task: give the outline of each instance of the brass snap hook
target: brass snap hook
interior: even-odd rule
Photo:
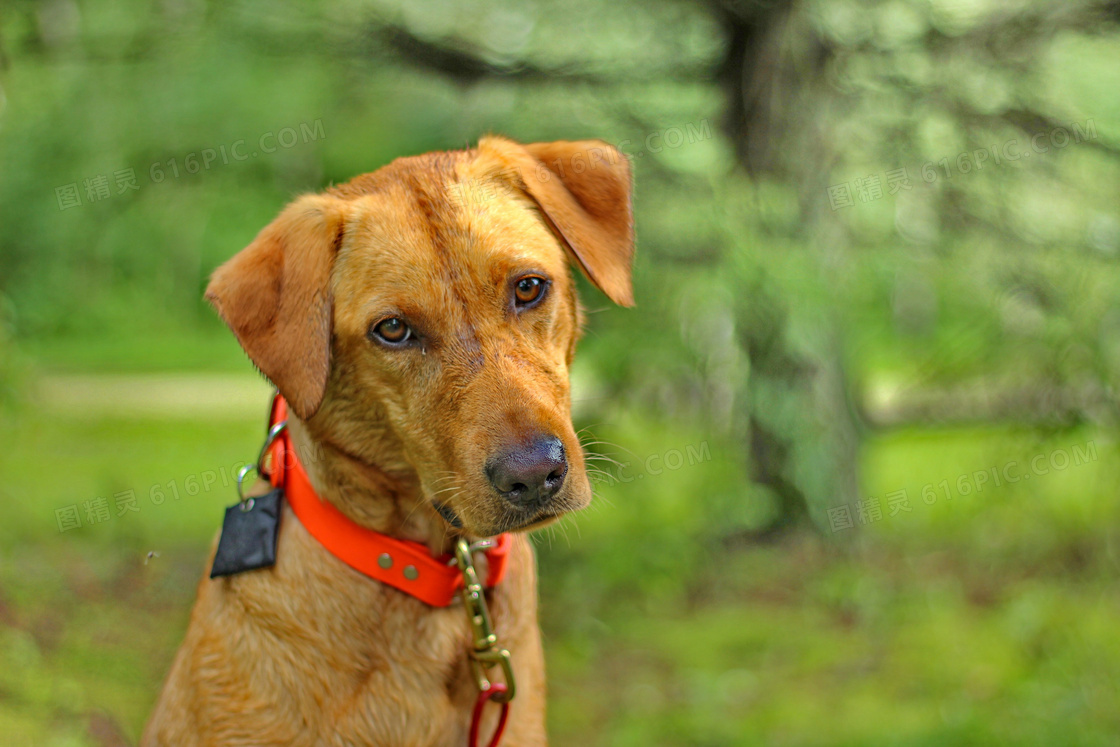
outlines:
[[[487,692],[492,686],[487,670],[499,664],[505,677],[506,692],[494,693],[492,700],[506,704],[514,698],[516,687],[509,650],[498,647],[498,638],[493,629],[483,589],[474,566],[472,556],[474,549],[482,549],[493,545],[493,540],[484,540],[470,545],[465,538],[460,537],[456,542],[454,563],[458,565],[463,578],[462,600],[471,628],[473,640],[470,655],[472,671],[480,692]]]

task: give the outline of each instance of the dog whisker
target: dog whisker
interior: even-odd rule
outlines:
[[[566,543],[570,550],[571,544],[570,539],[567,534],[566,525],[566,517],[559,522],[558,522],[556,526],[563,535]]]
[[[617,444],[610,442],[597,440],[597,441],[580,442],[586,452],[590,446],[607,446],[621,451],[634,458],[638,458],[636,454],[630,450]],[[594,453],[604,453],[602,452],[594,449]]]
[[[636,457],[637,455],[627,448],[619,444],[603,439],[599,439],[594,436],[594,434],[590,434],[590,440],[579,439],[581,444],[585,447],[595,445],[606,446],[623,451],[632,456]]]
[[[431,501],[426,501],[422,500],[415,503],[415,504],[405,517],[401,524],[405,524],[420,507],[426,505],[431,506]],[[437,495],[454,489],[458,486],[450,486],[452,487],[442,489],[432,495]],[[446,502],[452,501],[460,494],[456,491]],[[443,541],[447,539],[446,534],[447,528],[445,524],[444,529],[445,534]]]
[[[615,477],[606,471],[595,468],[587,469],[587,473],[593,483],[602,483],[613,484],[619,481]]]
[[[623,464],[617,460],[611,457],[599,454],[585,454],[585,460],[589,462],[605,462],[619,467],[623,467]]]
[[[402,526],[408,523],[409,520],[422,505],[425,505],[426,502],[421,500],[422,501],[417,501],[405,516],[401,522]]]

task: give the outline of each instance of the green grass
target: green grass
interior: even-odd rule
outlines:
[[[229,504],[236,464],[254,459],[265,416],[252,420],[181,420],[173,423],[154,419],[133,420],[61,415],[41,416],[28,412],[3,428],[4,441],[9,444],[0,457],[0,471],[5,477],[0,488],[7,518],[0,527],[0,541],[5,547],[18,542],[50,542],[119,545],[126,543],[138,548],[145,543],[196,545],[212,532],[224,504]],[[60,530],[56,513],[76,506],[82,526]],[[107,503],[109,517],[91,522],[87,517],[88,505],[101,499]],[[135,498],[130,509],[124,496],[130,493]]]
[[[600,483],[595,508],[537,539],[542,575],[542,614],[550,673],[550,728],[555,744],[939,745],[944,744],[1105,745],[1120,731],[1120,638],[1120,595],[1115,584],[1117,450],[1114,435],[1090,429],[1049,434],[1001,428],[895,432],[870,439],[863,457],[866,496],[881,499],[884,517],[850,531],[796,534],[758,544],[732,540],[766,515],[739,480],[740,445],[703,429],[621,417],[594,430],[617,445],[613,456],[631,463],[628,482]],[[96,745],[118,732],[125,741],[136,740],[183,631],[207,547],[234,492],[220,476],[257,449],[264,405],[218,408],[206,401],[174,418],[161,408],[145,412],[146,394],[133,379],[108,377],[94,391],[120,408],[23,405],[5,411],[0,425],[3,522],[0,526],[0,730],[10,744]],[[975,486],[977,471],[1080,447],[1093,442],[1096,458],[1017,482],[923,503],[922,488],[967,474]],[[133,489],[140,510],[89,525],[83,503]],[[55,509],[78,505],[84,526],[59,533]],[[885,494],[906,489],[912,510],[889,517]],[[685,457],[680,468],[654,474],[674,449]],[[210,472],[210,490],[186,491]]]
[[[200,371],[205,372],[244,372],[250,368],[248,360],[232,335],[215,320],[208,318],[204,329],[181,329],[173,325],[161,333],[151,331],[139,337],[126,330],[108,329],[96,335],[58,335],[20,340],[21,351],[40,366],[54,372],[77,372],[83,374],[117,372],[136,373]]]
[[[789,545],[752,550],[708,568],[707,582],[726,586],[702,604],[605,610],[593,632],[571,641],[557,633],[549,650],[554,699],[553,731],[558,743],[582,743],[593,734],[601,744],[1040,744],[1110,744],[1120,724],[1120,710],[1114,696],[1120,653],[1114,633],[1120,600],[1105,578],[1079,578],[1073,574],[1023,578],[1010,582],[966,563],[915,562],[904,554],[874,547],[852,555],[804,538]],[[545,601],[546,622],[556,614]]]

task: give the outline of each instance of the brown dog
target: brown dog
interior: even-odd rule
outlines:
[[[459,534],[471,539],[541,527],[565,512],[585,507],[592,498],[581,447],[571,424],[568,375],[583,317],[565,258],[574,259],[590,280],[618,304],[631,305],[632,222],[629,165],[620,152],[600,141],[523,144],[488,136],[475,149],[405,158],[341,186],[297,199],[245,249],[216,271],[206,293],[248,355],[288,401],[290,437],[316,492],[354,522],[391,536],[425,543],[435,557],[448,551]],[[140,744],[147,745],[464,745],[477,691],[468,663],[472,634],[461,606],[437,608],[362,575],[328,552],[285,507],[274,567],[201,582],[188,630]],[[517,688],[503,745],[545,744],[544,660],[536,615],[535,558],[525,535],[516,534],[505,579],[487,594],[496,633],[511,653]],[[482,734],[495,730],[498,708],[490,706]]]

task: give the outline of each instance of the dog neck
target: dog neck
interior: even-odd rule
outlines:
[[[349,519],[359,525],[393,537],[426,544],[434,555],[449,552],[453,541],[448,525],[423,498],[418,477],[410,468],[390,469],[370,462],[350,452],[329,438],[316,434],[303,422],[289,413],[288,424],[292,444],[317,494],[330,502]]]

